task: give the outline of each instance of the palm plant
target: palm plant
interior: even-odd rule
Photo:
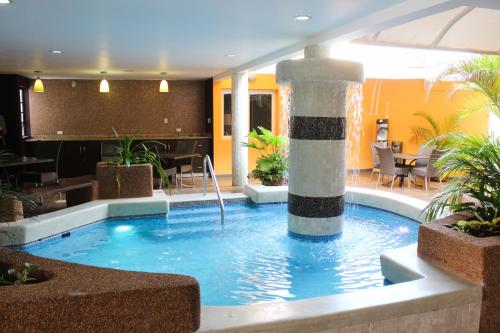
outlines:
[[[418,126],[409,127],[412,135],[410,139],[416,143],[421,142],[427,142],[433,139],[437,148],[442,149],[448,142],[448,137],[443,135],[446,134],[451,133],[456,130],[462,117],[460,113],[456,112],[446,117],[441,124],[429,113],[424,111],[415,113],[412,115],[420,117],[426,120],[430,128],[426,127]],[[436,140],[436,138],[440,138]]]
[[[162,183],[169,188],[171,187],[170,181],[162,165],[161,160],[157,152],[151,150],[147,144],[150,143],[156,145],[161,145],[166,146],[162,143],[157,141],[144,141],[138,144],[133,144],[137,136],[136,134],[130,135],[119,136],[116,130],[113,127],[113,131],[115,135],[119,140],[120,147],[118,149],[119,159],[113,164],[118,165],[123,165],[128,166],[136,164],[151,164],[160,177]],[[119,179],[117,179],[118,183]]]
[[[439,79],[450,77],[454,77],[461,81],[456,83],[451,91],[452,95],[459,91],[472,92],[477,93],[484,97],[478,99],[477,96],[468,96],[461,110],[468,114],[483,110],[491,113],[500,118],[500,56],[488,55],[484,55],[467,60],[459,62],[451,66],[437,78]]]
[[[491,228],[500,230],[500,222],[498,218],[500,207],[500,139],[494,136],[474,136],[466,134],[454,134],[452,139],[453,145],[435,164],[440,171],[440,177],[454,176],[438,195],[434,197],[425,210],[427,222],[449,213],[470,213],[480,222],[480,228]],[[471,230],[470,228],[474,223],[466,225],[462,222],[458,224],[457,229],[464,231]]]
[[[258,127],[258,131],[254,129],[248,134],[248,138],[252,141],[247,143],[241,143],[246,147],[258,150],[262,155],[256,160],[256,168],[252,171],[251,176],[261,181],[263,185],[280,185],[286,177],[287,167],[287,159],[285,155],[285,152],[287,144],[287,137],[279,135],[274,135],[271,131],[266,129],[263,127]]]

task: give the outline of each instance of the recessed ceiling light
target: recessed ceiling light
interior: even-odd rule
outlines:
[[[236,55],[234,54],[229,53],[231,54],[225,54],[225,57],[232,58],[232,57],[236,57]]]
[[[313,17],[309,15],[296,15],[291,18],[297,21],[306,21],[311,19]]]
[[[52,54],[63,54],[64,52],[60,50],[50,50],[49,52]]]
[[[0,0],[0,4],[9,4],[12,2],[9,0]]]

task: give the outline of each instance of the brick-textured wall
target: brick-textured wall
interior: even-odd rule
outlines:
[[[181,128],[183,134],[200,133],[204,132],[205,103],[205,81],[169,81],[170,93],[159,93],[159,81],[153,80],[109,80],[110,88],[110,93],[99,93],[99,80],[76,80],[76,88],[71,87],[71,80],[43,80],[45,88],[45,93],[34,93],[31,86],[29,94],[30,104],[31,130],[33,136],[40,135],[55,135],[58,130],[63,130],[65,135],[112,135],[111,127],[115,127],[120,133],[133,133],[139,131],[144,134],[176,134],[176,128]],[[164,124],[164,118],[168,118],[168,124]]]

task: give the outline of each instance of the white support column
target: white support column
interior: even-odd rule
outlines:
[[[232,98],[231,102],[232,108],[232,119],[231,123],[232,141],[232,186],[242,186],[248,183],[248,149],[242,146],[242,142],[247,142],[247,137],[249,129],[249,102],[248,79],[248,72],[236,72],[232,74]]]

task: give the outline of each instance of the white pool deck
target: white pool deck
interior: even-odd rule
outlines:
[[[478,332],[482,294],[481,287],[465,281],[447,273],[418,258],[415,244],[406,247],[390,251],[381,255],[382,272],[388,279],[398,284],[356,292],[287,302],[274,302],[240,306],[202,306],[201,332],[392,332]],[[209,200],[217,200],[216,194],[180,194],[169,197],[157,190],[152,198],[101,200],[19,221],[0,224],[0,245],[26,244],[110,217],[168,213],[169,203]],[[427,202],[397,194],[362,188],[346,188],[346,201],[383,209],[409,217],[421,221],[420,213]],[[256,202],[284,202],[286,187],[271,190],[272,194],[262,192],[270,189],[259,185],[250,185],[244,192]],[[223,193],[223,199],[235,199],[248,198],[244,193]]]

